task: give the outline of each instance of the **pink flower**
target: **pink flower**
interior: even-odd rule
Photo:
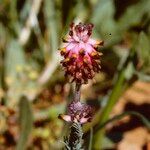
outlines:
[[[74,25],[74,23],[73,22],[70,26],[69,36],[68,34],[67,37],[63,39],[64,45],[63,43],[63,48],[59,49],[61,50],[61,55],[65,58],[61,61],[63,68],[64,66],[65,74],[66,76],[70,77],[71,82],[75,81],[77,83],[87,83],[88,81],[88,79],[92,79],[94,77],[95,73],[95,72],[99,72],[101,67],[100,64],[100,55],[101,57],[102,53],[98,52],[98,46],[103,45],[103,41],[98,41],[91,38],[90,37],[92,33],[93,24],[85,24],[79,23],[78,25]]]
[[[68,115],[59,115],[59,118],[68,122],[74,122],[78,123],[77,122],[81,124],[83,124],[87,122],[90,122],[92,118],[92,109],[89,105],[85,104],[82,103],[78,101],[78,102],[73,101],[73,103],[72,101],[68,107]]]

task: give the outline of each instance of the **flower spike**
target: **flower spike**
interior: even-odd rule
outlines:
[[[65,76],[71,78],[72,83],[73,81],[79,84],[87,83],[89,79],[92,79],[97,71],[97,73],[99,72],[101,67],[100,64],[100,58],[102,54],[97,49],[98,47],[103,45],[103,41],[93,40],[95,39],[90,38],[91,34],[92,34],[93,24],[84,24],[80,22],[80,23],[76,25],[73,22],[70,26],[70,30],[69,33],[63,40],[64,43],[62,48],[60,50],[61,55],[65,58],[61,61],[61,63],[64,68],[65,72]]]

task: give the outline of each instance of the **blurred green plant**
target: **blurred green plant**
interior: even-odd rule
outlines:
[[[150,52],[150,42],[149,42],[150,40],[147,35],[143,32],[141,32],[139,36],[139,39],[137,45],[137,53],[139,58],[140,64],[139,63],[140,67],[139,71],[137,71],[137,76],[138,74],[139,79],[146,81],[150,81],[150,77],[146,74],[150,74],[150,54],[149,56]]]
[[[20,116],[19,115],[20,123],[20,129],[21,127],[20,137],[18,141],[16,149],[19,150],[21,150],[22,148],[22,150],[26,149],[28,140],[32,130],[33,124],[33,118],[31,106],[29,101],[24,97],[23,96],[20,100],[19,108],[19,112]]]

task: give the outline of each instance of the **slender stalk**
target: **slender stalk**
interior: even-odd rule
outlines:
[[[102,112],[101,116],[100,117],[100,121],[99,126],[108,120],[110,112],[112,111],[114,105],[115,105],[123,90],[123,87],[127,84],[124,84],[125,78],[125,73],[124,75],[125,70],[123,70],[121,71],[115,86],[106,105]],[[97,149],[97,148],[100,149],[102,148],[102,145],[105,133],[105,129],[104,128],[100,130],[99,130],[94,137],[95,141],[94,139],[94,148]]]
[[[91,128],[90,131],[90,137],[88,150],[92,150],[92,146],[93,136],[93,128]]]
[[[77,102],[80,101],[81,93],[81,84],[76,83],[75,91],[74,100],[75,101]]]
[[[120,71],[120,74],[115,86],[111,94],[107,104],[102,112],[100,121],[101,123],[105,122],[108,118],[110,113],[111,112],[113,107],[116,103],[118,100],[118,99],[122,93],[123,89],[123,86],[126,86],[122,84],[124,84],[125,77],[124,73],[124,69],[121,73]]]
[[[110,119],[100,125],[99,126],[96,130],[95,132],[100,129],[104,127],[108,124],[112,122],[120,119],[126,116],[130,116],[128,115],[138,117],[149,130],[150,128],[150,122],[146,117],[139,113],[134,111],[128,111],[126,112],[125,112],[121,114],[117,115]]]

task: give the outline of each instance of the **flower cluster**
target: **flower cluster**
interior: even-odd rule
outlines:
[[[61,50],[61,55],[65,58],[61,61],[63,68],[64,66],[65,74],[66,76],[70,78],[71,82],[75,81],[75,82],[80,84],[87,83],[88,81],[88,79],[92,79],[94,77],[95,73],[100,71],[101,66],[100,65],[100,56],[103,54],[98,51],[98,47],[101,45],[103,45],[103,41],[93,40],[95,39],[90,38],[91,34],[92,34],[93,24],[86,24],[80,23],[77,25],[76,26],[73,22],[70,26],[70,30],[68,35],[63,39],[64,45],[63,43],[63,48],[59,49]]]
[[[72,101],[74,102],[71,102],[68,106],[68,115],[59,115],[59,118],[64,120],[68,122],[74,122],[78,123],[83,124],[87,122],[90,122],[92,118],[92,108],[88,105],[82,103],[78,101],[79,102]]]

